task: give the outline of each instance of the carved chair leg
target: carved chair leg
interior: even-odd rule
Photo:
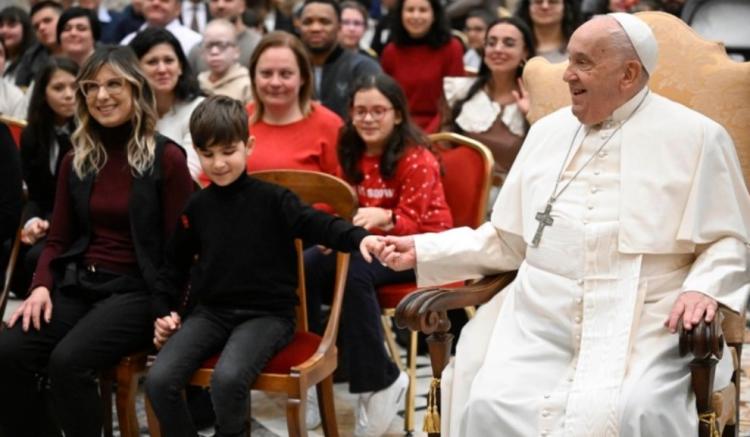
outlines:
[[[331,374],[316,386],[317,393],[319,402],[319,406],[323,429],[325,437],[338,437],[337,419],[336,418],[333,385],[333,378]]]
[[[449,364],[451,350],[453,339],[453,335],[448,332],[435,332],[427,338],[427,343],[430,356],[433,378],[435,380],[440,380],[443,369]],[[430,392],[428,396],[428,410],[426,414],[425,423],[429,437],[440,437],[440,418],[439,414],[440,410],[440,389],[439,384],[432,384]],[[432,427],[428,426],[431,421]]]
[[[140,373],[135,367],[135,363],[131,363],[125,364],[121,363],[117,368],[116,373],[117,384],[116,405],[121,437],[140,437],[140,432],[136,409],[136,397],[138,389],[138,381]]]
[[[715,419],[712,414],[714,412],[711,403],[711,395],[713,392],[715,367],[719,360],[712,358],[695,359],[690,363],[691,379],[694,391],[696,395],[696,405],[700,419],[699,426],[699,437],[713,437],[712,432],[715,423]]]

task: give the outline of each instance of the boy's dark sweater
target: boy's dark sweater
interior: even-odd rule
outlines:
[[[193,195],[187,205],[168,247],[166,263],[161,272],[154,301],[154,317],[162,317],[176,309],[189,273],[191,299],[208,306],[253,309],[292,317],[296,303],[297,267],[294,239],[300,238],[307,243],[319,244],[344,252],[358,250],[360,242],[368,233],[344,220],[319,211],[304,204],[288,189],[243,175],[225,188],[213,185]]]

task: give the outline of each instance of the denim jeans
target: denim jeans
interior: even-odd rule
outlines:
[[[293,319],[247,309],[219,308],[198,305],[185,320],[181,328],[166,343],[158,355],[146,378],[146,390],[165,437],[190,437],[198,435],[182,393],[192,375],[207,358],[220,353],[220,357],[214,369],[210,387],[213,406],[216,414],[216,436],[245,436],[248,431],[246,419],[250,401],[249,387],[254,381],[274,354],[290,342],[293,336],[295,324]]]

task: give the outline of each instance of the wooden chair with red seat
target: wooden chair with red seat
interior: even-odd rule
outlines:
[[[323,337],[308,331],[304,277],[303,247],[302,241],[296,240],[299,285],[297,291],[300,303],[296,309],[297,328],[292,342],[273,357],[253,384],[251,389],[287,394],[286,412],[289,436],[306,436],[305,413],[308,387],[316,386],[324,433],[330,437],[338,436],[334,406],[333,387],[333,373],[337,365],[337,354],[336,341],[350,254],[337,252],[336,270],[333,297],[328,321]],[[334,213],[351,221],[357,206],[357,197],[352,188],[340,179],[324,173],[296,170],[271,170],[251,173],[253,177],[283,186],[294,192],[303,201],[309,204],[323,203],[329,206]],[[193,376],[189,384],[209,388],[214,365],[218,359],[216,355],[208,360]],[[152,437],[159,437],[158,421],[149,410],[149,429]]]
[[[721,43],[705,41],[683,22],[672,15],[660,12],[643,12],[636,14],[651,26],[659,44],[659,60],[648,86],[656,92],[702,113],[723,125],[730,134],[735,144],[747,186],[750,181],[750,115],[747,104],[750,93],[750,62],[739,63],[729,60]],[[710,324],[702,323],[689,332],[681,331],[679,337],[679,348],[682,355],[692,354],[694,358],[690,366],[700,428],[699,437],[737,436],[739,425],[739,403],[740,359],[745,327],[744,313],[738,314],[727,308],[720,307],[720,315]],[[472,285],[458,289],[430,288],[412,293],[399,304],[396,313],[397,324],[427,334],[434,377],[438,379],[450,359],[452,336],[449,332],[450,324],[446,314],[447,310],[485,303],[513,281],[515,272],[485,278]],[[530,96],[531,106],[528,116],[531,123],[556,110],[570,104],[568,85],[561,80],[568,63],[552,64],[538,57],[528,63],[524,72],[524,81]],[[713,391],[714,368],[721,355],[725,339],[734,358],[735,370],[732,382],[720,391]],[[439,382],[433,397],[434,407],[439,408]],[[430,436],[440,435],[439,427],[431,429]],[[433,418],[439,425],[439,416]]]
[[[23,130],[27,125],[27,121],[23,120],[12,117],[6,115],[0,114],[0,123],[7,125],[15,142],[18,147],[20,147],[20,140],[21,134]]]
[[[485,221],[494,160],[488,148],[476,140],[454,133],[436,133],[429,136],[441,162],[443,173],[442,180],[447,202],[450,207],[455,227],[467,226],[476,228]],[[397,305],[406,296],[417,289],[415,282],[384,285],[378,288],[378,297],[382,315],[385,338],[392,357],[399,367],[404,371],[391,327]],[[410,332],[406,366],[409,382],[406,398],[404,428],[407,433],[413,432],[415,403],[416,377],[417,331]],[[463,282],[450,285],[461,286]]]

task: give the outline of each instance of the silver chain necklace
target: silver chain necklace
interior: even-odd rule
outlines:
[[[583,125],[579,125],[571,140],[567,151],[551,194],[545,206],[544,211],[537,212],[535,218],[539,223],[531,243],[531,247],[538,247],[543,231],[546,226],[552,226],[554,220],[551,215],[553,204],[580,174],[593,159],[596,155],[600,153],[609,142],[642,105],[649,93],[648,89],[636,107],[620,125],[606,139],[602,144],[584,163],[558,192],[557,190],[562,178],[565,166],[572,151],[574,143]]]

